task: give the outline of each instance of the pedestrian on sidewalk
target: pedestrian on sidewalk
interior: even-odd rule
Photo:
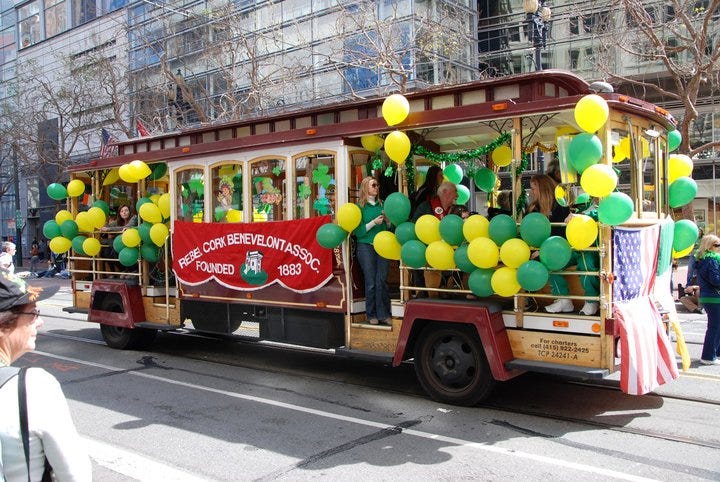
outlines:
[[[13,275],[15,270],[14,261],[14,256],[16,252],[16,245],[12,242],[6,241],[2,243],[2,252],[0,255],[0,272],[9,274]]]
[[[702,238],[697,255],[696,273],[700,290],[699,300],[705,309],[708,321],[701,357],[700,363],[705,365],[720,364],[720,317],[720,238],[714,235],[707,235]]]
[[[36,270],[40,260],[39,255],[40,251],[39,249],[39,245],[36,239],[33,239],[31,247],[30,271],[34,275],[36,274]]]

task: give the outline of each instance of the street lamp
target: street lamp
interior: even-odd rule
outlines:
[[[546,47],[548,28],[548,23],[551,17],[551,9],[545,5],[545,0],[524,0],[523,6],[528,24],[528,37],[532,39],[534,51],[534,57],[535,67],[537,71],[542,70],[541,53],[541,49]]]

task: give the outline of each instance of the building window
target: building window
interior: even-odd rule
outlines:
[[[18,30],[20,42],[20,48],[26,48],[42,40],[42,34],[39,15],[40,11],[40,1],[35,1],[25,5],[18,9]]]
[[[45,4],[45,22],[46,38],[54,36],[66,30],[67,30],[66,2],[63,0],[47,0]]]
[[[96,18],[97,12],[95,0],[72,0],[73,22],[73,26],[78,26],[88,22]]]
[[[575,70],[579,68],[579,63],[580,51],[576,49],[574,49],[569,51],[570,59],[569,65],[571,70]]]

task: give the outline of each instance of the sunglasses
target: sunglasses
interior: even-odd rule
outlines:
[[[34,319],[38,318],[40,315],[41,314],[39,309],[35,309],[35,310],[27,312],[18,312],[15,314],[20,315],[29,315],[34,317]]]
[[[720,247],[720,244],[713,244],[713,247],[717,248]]]
[[[376,183],[370,183],[370,185],[368,186],[373,187],[378,187],[378,184]]]

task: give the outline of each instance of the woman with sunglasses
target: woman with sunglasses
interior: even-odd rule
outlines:
[[[720,364],[720,238],[710,234],[702,238],[696,257],[695,270],[700,291],[699,300],[707,314],[707,328],[703,345],[700,363],[707,365]]]
[[[382,203],[379,197],[379,189],[378,182],[372,177],[368,176],[361,181],[358,205],[361,209],[362,217],[360,224],[354,233],[357,239],[357,255],[364,277],[366,304],[366,315],[368,323],[375,325],[380,324],[391,325],[390,301],[387,283],[388,269],[388,261],[376,252],[373,245],[374,238],[378,233],[388,229],[388,224],[384,215]]]
[[[57,289],[27,287],[23,280],[0,275],[0,404],[3,414],[0,418],[0,444],[2,448],[0,462],[0,474],[8,481],[39,481],[46,475],[46,460],[51,468],[56,481],[90,481],[92,476],[91,464],[82,442],[73,424],[66,399],[58,382],[51,374],[40,368],[30,368],[23,373],[23,385],[19,373],[9,366],[24,354],[35,349],[38,330],[44,323],[35,303],[52,295]],[[20,417],[19,389],[24,385],[26,398],[28,457],[26,455]]]

